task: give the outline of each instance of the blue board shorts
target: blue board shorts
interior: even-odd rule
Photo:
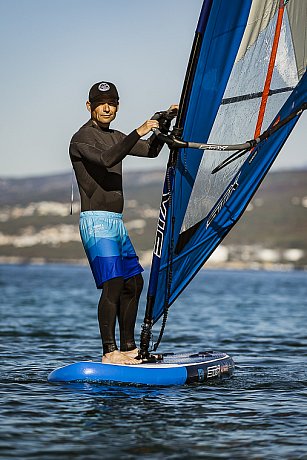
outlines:
[[[98,289],[102,288],[102,284],[106,281],[113,278],[120,277],[127,279],[141,273],[143,270],[127,232],[122,219],[122,214],[104,211],[85,211],[80,213],[80,220],[79,225],[82,242],[93,274]]]

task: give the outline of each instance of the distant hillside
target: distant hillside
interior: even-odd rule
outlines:
[[[229,234],[225,243],[230,244],[249,244],[260,243],[266,247],[272,248],[276,247],[283,248],[295,247],[303,249],[307,247],[307,171],[284,171],[280,172],[273,172],[268,175],[259,189],[247,210],[240,220],[235,230]]]
[[[75,194],[74,215],[70,217],[71,172],[57,175],[18,179],[0,179],[0,261],[76,261],[85,260],[78,229],[78,221],[79,203],[77,186],[74,184]],[[239,223],[223,242],[224,251],[223,262],[272,262],[285,263],[292,260],[295,266],[307,266],[307,170],[274,172],[269,174],[258,191]],[[126,172],[124,177],[125,197],[125,221],[132,239],[145,264],[149,262],[155,232],[164,174],[160,169],[154,171]]]
[[[49,201],[54,201],[62,203],[70,201],[71,193],[72,172],[62,174],[43,176],[39,176],[14,179],[10,178],[0,178],[0,206],[28,205],[30,202]],[[140,186],[156,184],[155,188],[158,192],[158,184],[162,183],[164,175],[163,170],[154,170],[150,172],[126,172],[124,178],[126,187],[133,188]],[[75,192],[75,196],[78,202],[77,186],[74,178],[73,178]]]
[[[12,179],[0,178],[0,206],[11,205],[25,205],[31,202],[46,201],[68,202],[70,198],[70,194],[71,174],[67,173],[57,175],[37,177],[30,177],[18,179]]]

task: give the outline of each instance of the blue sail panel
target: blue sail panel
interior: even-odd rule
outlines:
[[[246,24],[252,0],[234,0],[230,11],[228,0],[215,0],[214,2],[208,1],[204,2],[197,29],[197,33],[203,34],[201,47],[189,100],[184,118],[185,122],[183,136],[185,140],[206,141],[208,137],[225,89],[242,37]],[[176,232],[179,233],[180,228],[202,156],[202,151],[193,151],[192,156],[180,151],[175,180],[173,176],[173,169],[169,168],[163,190],[164,202],[162,201],[155,248],[153,258],[148,294],[156,296],[158,291],[165,295],[167,287],[163,275],[159,272],[160,264],[168,265],[171,227],[171,214],[168,210],[168,197],[169,182],[178,190],[178,194],[172,193],[176,200],[176,213],[178,217],[176,221]],[[157,317],[155,309],[161,310],[160,300],[155,302],[153,315]]]

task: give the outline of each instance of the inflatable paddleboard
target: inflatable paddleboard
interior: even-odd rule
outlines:
[[[178,385],[209,381],[216,378],[231,377],[234,371],[234,363],[231,357],[224,353],[209,351],[211,352],[200,352],[196,354],[164,354],[160,361],[131,365],[105,364],[99,362],[85,361],[67,365],[56,369],[49,374],[48,379],[49,382],[80,382],[101,383],[103,382],[139,384],[164,386],[171,385]]]

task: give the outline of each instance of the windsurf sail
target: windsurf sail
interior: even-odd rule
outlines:
[[[307,98],[307,78],[306,74],[307,54],[307,0],[205,0],[200,14],[174,129],[169,137],[171,148],[164,185],[152,262],[145,317],[141,338],[141,347],[143,355],[147,354],[152,325],[163,315],[162,327],[158,341],[159,345],[165,325],[168,309],[197,273],[243,213],[275,159],[306,106]],[[226,153],[231,145],[241,147],[234,153]],[[250,143],[242,147],[241,142],[249,139]]]

